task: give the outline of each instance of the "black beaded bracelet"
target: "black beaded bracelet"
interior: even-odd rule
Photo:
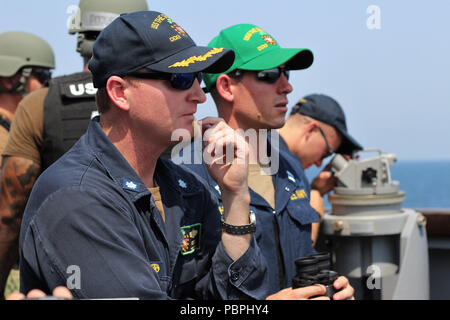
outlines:
[[[222,219],[221,221],[221,225],[224,232],[235,235],[243,235],[253,233],[256,231],[256,218],[255,214],[251,209],[250,212],[250,224],[246,225],[239,226],[231,225],[227,223]]]

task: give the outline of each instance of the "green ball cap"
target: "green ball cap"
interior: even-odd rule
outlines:
[[[313,61],[313,53],[308,49],[303,48],[299,49],[287,48],[281,48],[276,40],[269,34],[259,27],[251,24],[239,24],[226,28],[207,45],[214,47],[223,47],[228,49],[232,49],[235,53],[235,59],[233,65],[226,71],[222,74],[226,74],[236,69],[249,70],[265,70],[275,68],[285,63],[289,69],[294,70],[305,69],[312,65]],[[206,86],[205,91],[210,91],[220,74],[204,74],[204,81]]]

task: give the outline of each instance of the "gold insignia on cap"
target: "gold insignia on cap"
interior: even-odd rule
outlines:
[[[278,44],[276,42],[270,35],[266,34],[261,36],[263,40],[269,44],[274,45]]]
[[[202,62],[207,60],[207,59],[212,57],[214,55],[223,51],[223,48],[213,48],[213,49],[206,53],[206,54],[198,56],[193,56],[187,59],[183,60],[179,62],[176,62],[168,67],[168,68],[177,67],[187,67],[191,64],[198,62]]]
[[[177,40],[181,39],[181,36],[177,34],[178,35],[173,36],[168,39],[172,42],[173,42]]]
[[[170,19],[164,14],[159,14],[154,20],[151,25],[151,28],[157,30],[161,22],[162,22],[167,19]]]
[[[172,23],[174,24],[171,24],[171,28],[175,30],[178,34],[182,35],[182,36],[187,38],[188,36],[186,32],[178,25],[176,23]]]
[[[254,27],[248,31],[245,35],[243,39],[245,41],[249,41],[253,35],[254,34],[260,32],[264,32],[261,28],[257,27]]]
[[[261,51],[269,46],[267,45],[269,44],[265,43],[257,47],[258,52],[259,51]]]

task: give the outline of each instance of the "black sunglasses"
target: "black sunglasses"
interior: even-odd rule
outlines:
[[[51,72],[49,69],[43,68],[32,68],[32,70],[31,74],[32,74],[37,78],[40,83],[47,86],[51,78]]]
[[[290,71],[284,67],[278,67],[276,68],[266,70],[256,71],[256,76],[258,80],[269,83],[275,83],[281,76],[283,73],[288,81],[289,77]],[[250,71],[252,70],[247,70],[237,69],[228,74],[232,77],[240,77],[244,72],[245,71]]]
[[[319,131],[324,139],[326,144],[327,149],[327,153],[322,157],[322,159],[327,158],[329,156],[330,156],[335,153],[331,147],[323,131],[319,125],[318,127]]]
[[[186,90],[191,88],[196,78],[200,84],[203,78],[202,72],[194,73],[178,73],[170,74],[172,73],[152,72],[135,72],[126,75],[138,78],[147,79],[165,80],[169,81],[172,87],[179,90]]]

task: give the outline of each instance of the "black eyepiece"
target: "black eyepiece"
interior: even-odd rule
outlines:
[[[322,252],[320,253],[312,254],[304,258],[295,259],[296,273],[292,280],[292,288],[298,288],[310,286],[316,284],[320,284],[325,286],[327,290],[325,295],[331,298],[337,292],[333,286],[334,281],[339,277],[336,271],[329,270],[331,265],[330,253],[326,252]]]

